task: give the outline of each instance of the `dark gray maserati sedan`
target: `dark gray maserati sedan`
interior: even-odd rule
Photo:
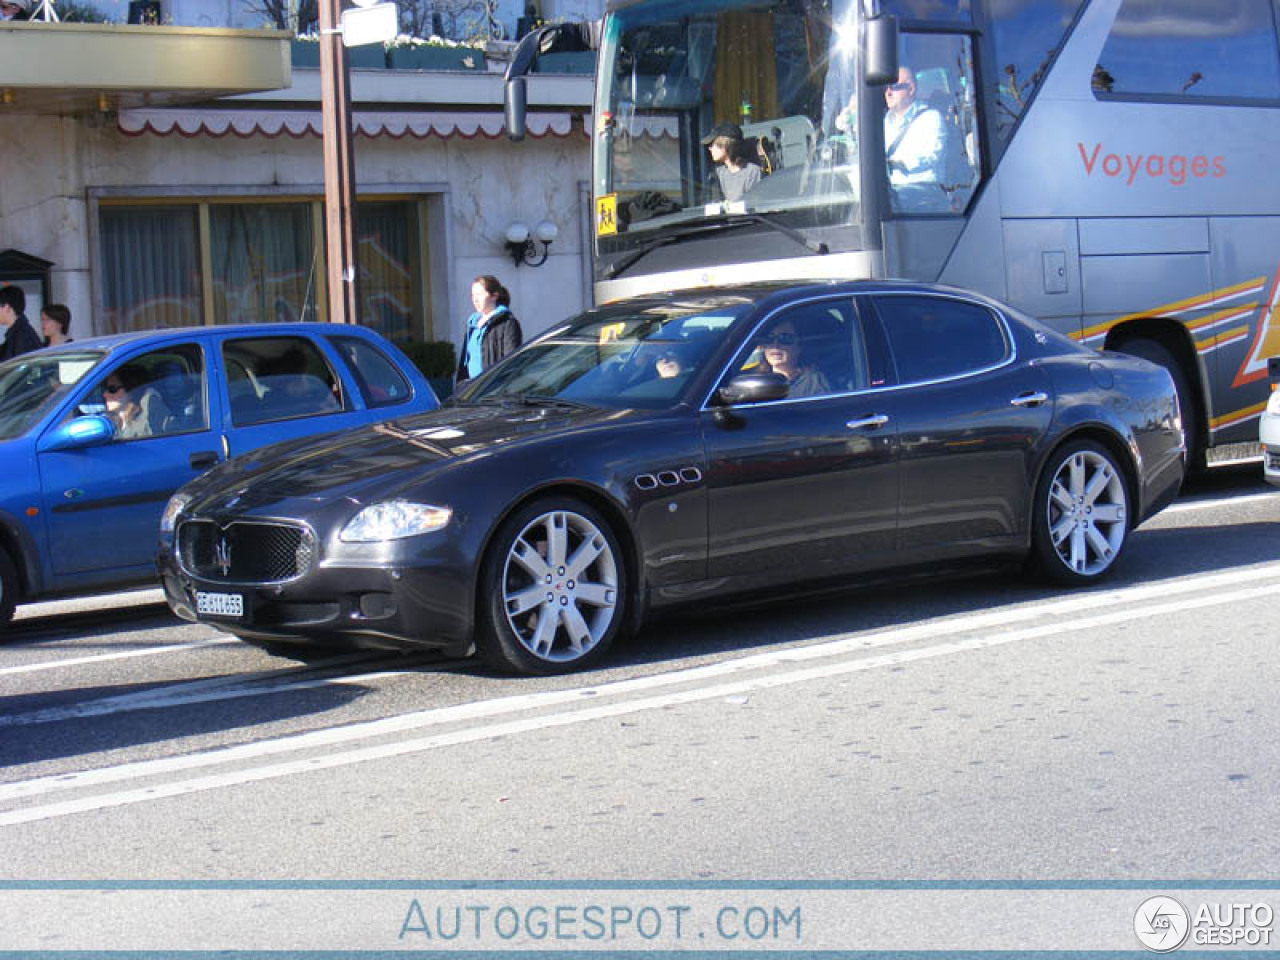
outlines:
[[[990,299],[930,285],[866,281],[720,288],[632,299],[593,309],[555,327],[476,379],[439,410],[312,440],[277,445],[227,462],[179,490],[165,510],[158,563],[173,611],[275,650],[337,644],[473,651],[501,669],[542,675],[584,668],[657,608],[770,590],[855,582],[888,572],[978,558],[1023,558],[1046,578],[1065,584],[1091,584],[1114,568],[1131,531],[1173,499],[1185,471],[1180,414],[1173,384],[1165,370],[1140,359],[1085,349]]]

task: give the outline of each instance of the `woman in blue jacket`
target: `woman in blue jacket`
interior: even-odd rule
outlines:
[[[510,294],[493,275],[481,275],[474,280],[471,289],[471,298],[475,311],[468,319],[457,376],[457,381],[461,383],[477,375],[519,348],[522,342],[522,331],[516,318],[509,308]]]

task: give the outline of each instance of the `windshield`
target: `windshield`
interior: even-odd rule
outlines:
[[[736,294],[715,294],[674,302],[607,307],[588,312],[534,341],[500,365],[465,386],[456,397],[456,403],[517,402],[561,402],[614,409],[661,409],[678,403],[714,356],[734,322],[746,311],[751,301]]]
[[[850,224],[859,219],[857,130],[850,107],[855,101],[856,51],[853,0],[656,0],[616,10],[606,21],[594,159],[599,234],[644,234],[671,224],[750,212],[776,214],[793,227]]]
[[[61,399],[104,355],[99,351],[82,351],[49,353],[37,351],[0,364],[0,440],[11,439],[24,433],[56,405]]]

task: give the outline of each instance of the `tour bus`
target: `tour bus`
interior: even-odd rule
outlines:
[[[507,74],[508,126],[514,140],[523,135],[526,76],[548,52],[598,50],[592,132],[593,273],[597,303],[640,293],[776,278],[906,278],[946,283],[990,294],[1089,345],[1140,355],[1170,368],[1180,393],[1191,463],[1238,454],[1256,435],[1267,394],[1267,358],[1280,350],[1280,0],[619,0],[610,0],[603,22],[542,27],[518,46]],[[885,103],[907,93],[943,138],[930,180],[894,176]],[[735,201],[717,195],[706,137],[724,123],[741,128],[743,151],[762,168],[759,182]]]

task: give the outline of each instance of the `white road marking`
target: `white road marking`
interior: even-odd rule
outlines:
[[[190,650],[213,645],[243,642],[233,636],[218,636],[203,640],[100,654],[91,655],[10,667],[0,668],[0,676],[5,676],[39,672],[73,666],[150,656]]]
[[[1269,500],[1280,504],[1280,487],[1273,492],[1268,492],[1236,497],[1227,497],[1199,500],[1180,501],[1165,508],[1157,517],[1166,514],[1175,514],[1212,508],[1240,506]]]
[[[643,711],[718,698],[920,660],[1185,611],[1273,596],[1277,585],[1270,582],[1239,590],[1240,583],[1280,577],[1280,563],[1226,574],[1187,578],[1135,588],[1099,592],[1007,611],[965,616],[823,643],[590,688],[542,693],[462,705],[202,753],[0,785],[0,800],[23,799],[67,789],[140,779],[155,775],[262,758],[269,755],[364,739],[447,722],[486,719],[523,710],[618,696],[677,683],[695,683],[691,689],[471,727],[430,736],[299,759],[0,813],[0,827],[254,782]],[[863,658],[781,671],[724,683],[710,682],[719,677],[752,669],[789,666],[804,661],[860,652],[867,649],[1009,625],[1032,619],[1044,619],[1050,623]],[[1202,594],[1230,585],[1237,589],[1112,611],[1079,619],[1062,619],[1063,612],[1193,591]]]

